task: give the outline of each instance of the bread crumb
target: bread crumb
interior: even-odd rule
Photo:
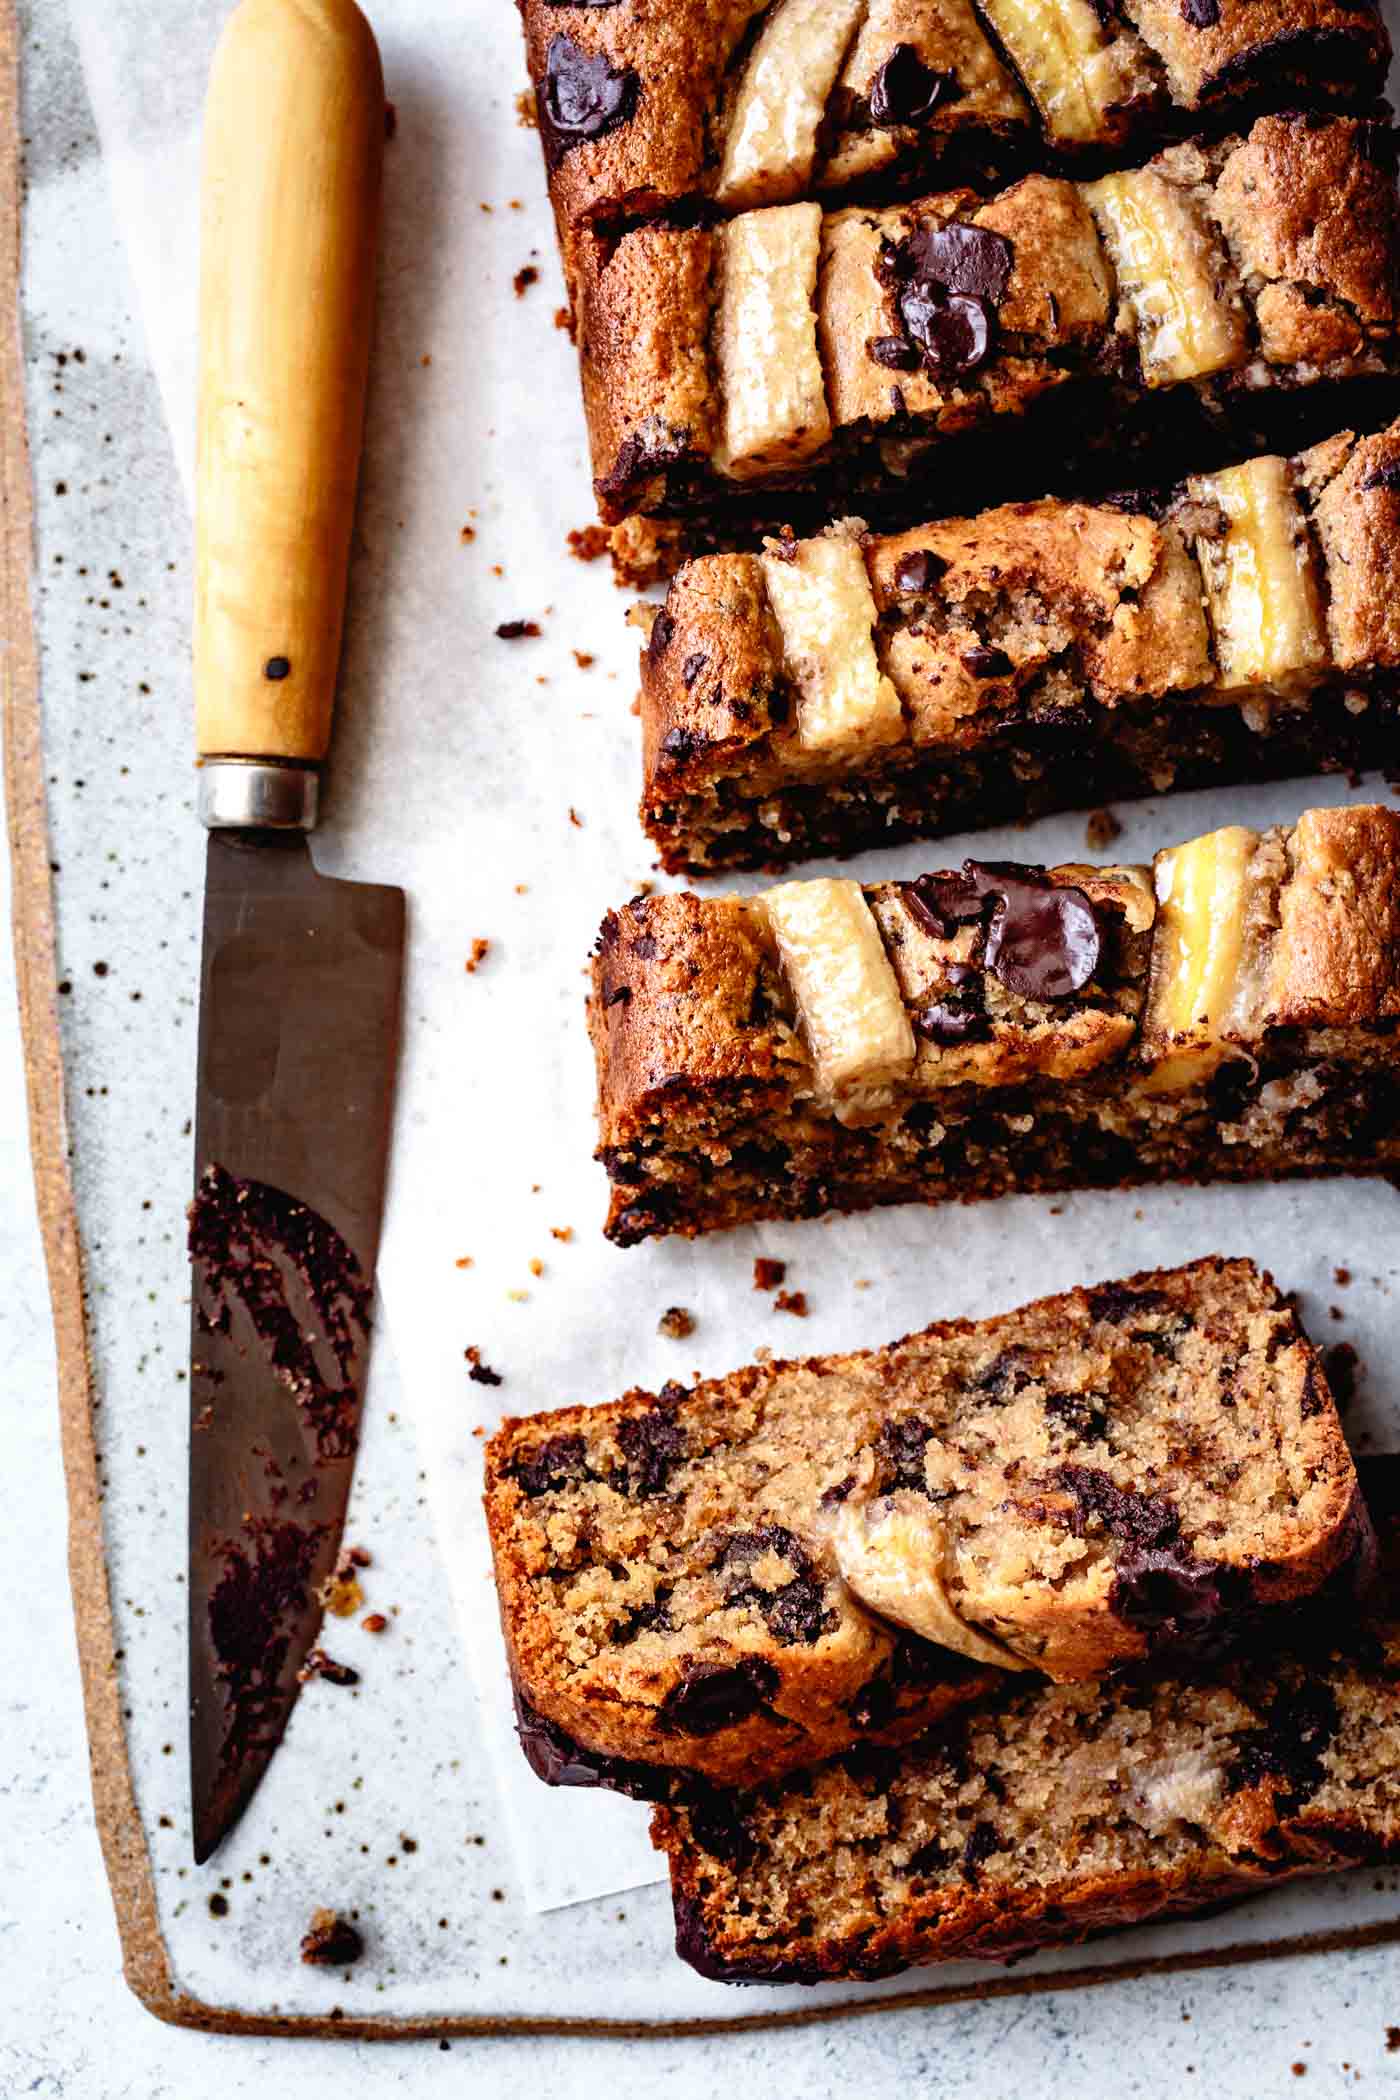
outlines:
[[[551,1235],[555,1240],[567,1243],[573,1239],[573,1228],[569,1226],[561,1227],[550,1227]]]
[[[1102,851],[1121,835],[1124,826],[1112,810],[1107,808],[1097,808],[1089,813],[1085,829],[1085,839],[1087,848],[1092,851]]]
[[[533,90],[527,89],[519,92],[515,98],[515,106],[518,124],[523,128],[530,129],[538,129],[538,112]]]
[[[348,1555],[342,1556],[334,1571],[316,1592],[318,1600],[328,1612],[337,1617],[349,1617],[361,1608],[365,1601],[355,1568]]]
[[[577,666],[581,669],[586,669],[592,666],[596,659],[593,653],[576,649],[572,651]]]
[[[368,1633],[376,1635],[381,1634],[387,1630],[389,1622],[387,1618],[383,1613],[376,1612],[367,1615],[361,1622],[362,1630]]]
[[[533,265],[528,264],[521,267],[514,275],[512,281],[516,298],[522,298],[530,287],[538,281],[540,271]]]
[[[468,1375],[472,1382],[488,1386],[500,1386],[503,1382],[503,1377],[483,1361],[479,1347],[475,1345],[470,1345],[463,1351],[470,1368]]]
[[[540,637],[542,629],[537,621],[523,619],[514,619],[496,625],[495,633],[498,639],[511,640]],[[499,570],[495,573],[504,573]]]
[[[777,1295],[774,1302],[776,1310],[791,1314],[797,1317],[806,1317],[808,1313],[808,1303],[805,1293],[800,1291],[792,1292],[781,1290]]]
[[[1352,1280],[1352,1273],[1350,1269],[1344,1266],[1336,1266],[1333,1272],[1334,1282],[1337,1287],[1344,1288],[1349,1286]]]
[[[570,824],[575,828],[584,828],[582,819],[574,807],[570,806],[568,812]]]
[[[457,1257],[454,1266],[460,1270],[468,1269],[474,1266],[474,1258],[469,1256]]]
[[[608,551],[610,536],[608,529],[595,523],[582,528],[570,530],[567,536],[568,552],[577,560],[588,563],[600,558]]]
[[[686,1307],[672,1306],[664,1312],[658,1324],[658,1334],[677,1340],[688,1338],[693,1333],[696,1323],[694,1317]]]
[[[538,1278],[544,1274],[544,1263],[539,1257],[530,1258],[528,1265],[531,1275]]]
[[[786,1275],[786,1262],[774,1259],[759,1257],[753,1261],[753,1288],[757,1291],[765,1291],[774,1290],[784,1282]]]
[[[325,1967],[344,1967],[352,1964],[362,1956],[364,1949],[363,1937],[352,1923],[330,1908],[319,1908],[312,1915],[309,1928],[300,1943],[301,1961],[307,1965]]]
[[[474,974],[489,954],[490,946],[489,938],[477,937],[472,940],[470,954],[465,964],[466,974]]]
[[[460,543],[465,544],[472,542],[476,536],[476,529],[469,524],[465,524],[460,528],[459,537]]]
[[[509,1289],[506,1294],[508,1302],[519,1303],[529,1302],[530,1294],[526,1289]]]

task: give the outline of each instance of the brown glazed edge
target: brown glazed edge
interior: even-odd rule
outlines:
[[[1084,1966],[1050,1975],[1007,1977],[916,1989],[867,2001],[778,2012],[659,2021],[455,2014],[415,2019],[257,2014],[204,2002],[179,1988],[161,1931],[152,1868],[136,1801],[121,1710],[92,1417],[95,1395],[84,1307],[82,1246],[66,1152],[63,1072],[56,992],[55,937],[41,740],[41,705],[30,588],[33,530],[20,313],[21,152],[17,0],[0,0],[0,510],[0,618],[7,829],[14,881],[12,922],[37,1208],[49,1283],[57,1352],[60,1429],[69,1513],[69,1567],[88,1737],[95,1817],[114,1905],[126,1980],[145,2007],[164,2022],[205,2031],[315,2039],[418,2040],[513,2034],[667,2037],[810,2025],[890,2011],[1071,1990],[1116,1981],[1400,1942],[1400,1921],[1201,1951]]]

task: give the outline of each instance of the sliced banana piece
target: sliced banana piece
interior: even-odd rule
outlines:
[[[1294,491],[1289,462],[1279,456],[1266,456],[1186,483],[1191,497],[1219,508],[1225,522],[1224,536],[1198,535],[1194,548],[1205,580],[1208,608],[1216,642],[1217,684],[1222,693],[1250,691],[1285,695],[1307,688],[1328,665],[1328,649],[1310,532]]]
[[[846,1502],[833,1532],[832,1549],[841,1575],[855,1596],[868,1608],[928,1640],[977,1662],[1019,1672],[1034,1667],[1002,1643],[979,1631],[960,1617],[949,1597],[945,1580],[947,1537],[925,1497],[904,1491],[869,1502]]]
[[[1053,142],[1088,143],[1104,137],[1110,108],[1125,99],[1123,70],[1106,38],[1092,0],[983,0],[982,10],[1030,92]]]
[[[788,201],[809,187],[816,156],[818,135],[833,88],[865,10],[865,0],[781,0],[768,19],[752,51],[731,110],[716,197],[722,206],[742,209]]]
[[[718,472],[735,479],[748,479],[794,467],[822,450],[831,438],[831,425],[818,346],[814,305],[823,215],[816,203],[802,203],[743,214],[718,230],[720,289],[714,336],[714,355],[722,412],[722,436],[713,456]]]
[[[876,923],[857,882],[839,878],[791,882],[762,893],[753,903],[773,937],[794,999],[798,1021],[812,1058],[818,1090],[842,1121],[856,1121],[889,1105],[896,1086],[910,1078],[915,1054],[914,1034]]]
[[[824,537],[791,543],[761,556],[768,595],[781,634],[786,671],[796,691],[796,742],[800,752],[854,760],[904,737],[904,722],[898,694],[878,665],[872,636],[878,614],[860,548],[851,539]]]
[[[1166,1093],[1187,1087],[1210,1075],[1229,1053],[1227,1032],[1249,987],[1245,963],[1251,861],[1260,842],[1256,831],[1232,825],[1158,854],[1155,864],[1157,915],[1141,1051],[1148,1068],[1147,1091]]]
[[[1233,286],[1225,243],[1191,195],[1150,167],[1104,177],[1082,189],[1116,271],[1119,296],[1133,321],[1144,377],[1149,386],[1170,385],[1238,366],[1248,359],[1249,343],[1242,301]]]

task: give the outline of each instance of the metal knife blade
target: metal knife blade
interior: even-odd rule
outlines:
[[[368,1300],[378,1251],[398,1036],[406,906],[401,889],[321,877],[301,836],[214,832],[208,845],[198,1064],[191,1357],[190,1530],[190,1711],[195,1860],[204,1860],[243,1811],[282,1735],[323,1618],[317,1593],[337,1565],[351,1481],[369,1344]]]
[[[360,1425],[398,1033],[405,921],[402,891],[319,876],[301,833],[313,828],[332,725],[373,323],[376,237],[385,126],[384,81],[373,33],[353,0],[241,0],[218,43],[204,112],[194,678],[201,818],[209,828],[190,1247],[193,1265],[189,1538],[189,1677],[193,1840],[196,1861],[205,1860],[246,1806],[283,1734],[322,1621],[319,1592],[337,1565]]]

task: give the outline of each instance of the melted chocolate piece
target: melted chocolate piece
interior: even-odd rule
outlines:
[[[214,1163],[203,1170],[189,1215],[188,1241],[200,1318],[209,1332],[231,1333],[235,1308],[240,1310],[265,1348],[274,1374],[292,1395],[315,1445],[318,1464],[351,1458],[357,1445],[359,1408],[358,1359],[369,1332],[372,1287],[347,1243],[327,1220],[281,1190],[259,1181],[238,1180]],[[326,1377],[321,1350],[333,1358],[338,1377]],[[293,1288],[309,1302],[309,1311],[293,1302]]]
[[[914,278],[936,283],[948,291],[999,306],[1007,288],[1014,258],[1013,246],[1006,236],[961,222],[943,226],[921,228],[911,236],[907,245]]]
[[[757,1846],[752,1833],[741,1812],[740,1797],[705,1786],[686,1802],[691,1838],[702,1851],[739,1871],[752,1862],[757,1852]]]
[[[669,646],[675,630],[674,618],[663,606],[655,615],[650,632],[647,648],[648,658],[654,665]]]
[[[1000,649],[979,646],[965,652],[961,655],[961,662],[972,677],[977,679],[1006,678],[1012,674],[1013,666],[1010,657]]]
[[[925,1451],[934,1434],[932,1426],[914,1414],[889,1419],[882,1427],[875,1441],[875,1452],[880,1468],[881,1493],[886,1493],[898,1488],[914,1489],[926,1493]]]
[[[933,1001],[913,1016],[914,1031],[920,1038],[945,1046],[986,1039],[992,1033],[990,1020],[980,1005],[953,997]]]
[[[961,1858],[961,1866],[964,1876],[975,1885],[978,1881],[980,1867],[990,1855],[1001,1848],[993,1825],[985,1821],[978,1821],[972,1828],[964,1845]]]
[[[1360,485],[1361,492],[1367,492],[1378,488],[1393,491],[1400,489],[1400,460],[1385,463],[1369,472],[1363,479]]]
[[[566,153],[582,143],[591,142],[628,120],[635,110],[640,76],[631,68],[614,69],[604,53],[589,54],[567,34],[558,33],[549,41],[544,78],[537,95],[541,135],[549,165],[556,166]]]
[[[1154,1289],[1136,1290],[1114,1282],[1090,1290],[1087,1294],[1089,1315],[1092,1320],[1124,1324],[1129,1318],[1170,1311],[1172,1302],[1166,1293]]]
[[[957,92],[956,75],[936,71],[925,63],[913,45],[900,41],[880,67],[871,86],[869,101],[871,123],[880,129],[925,123],[939,104]]]
[[[913,344],[901,336],[884,336],[867,339],[866,354],[875,362],[888,369],[909,372],[916,370],[920,361],[919,353]]]
[[[1220,0],[1180,0],[1180,9],[1183,20],[1194,29],[1206,29],[1216,26],[1220,19]]]
[[[920,279],[905,287],[898,296],[898,311],[908,335],[917,348],[926,369],[934,380],[947,381],[969,374],[984,362],[991,348],[993,329],[992,311],[978,298],[946,291],[941,285]]]
[[[691,690],[709,663],[708,655],[703,652],[696,652],[686,657],[682,667],[682,679],[687,691]]]
[[[663,1732],[708,1737],[759,1712],[777,1689],[781,1678],[775,1667],[762,1658],[751,1657],[736,1665],[700,1663],[690,1665],[657,1710],[657,1727]]]
[[[1210,1629],[1227,1608],[1245,1600],[1230,1593],[1241,1587],[1231,1570],[1198,1559],[1180,1536],[1181,1514],[1169,1500],[1120,1487],[1101,1469],[1065,1464],[1052,1473],[1049,1484],[1069,1491],[1076,1505],[1070,1527],[1080,1536],[1090,1519],[1097,1520],[1119,1547],[1109,1605],[1116,1617],[1148,1635],[1151,1644],[1201,1648]]]
[[[898,591],[911,593],[927,591],[945,575],[950,564],[931,549],[915,549],[901,556],[895,567],[894,578]]]
[[[1305,1679],[1296,1686],[1280,1690],[1266,1711],[1263,1726],[1240,1736],[1237,1753],[1229,1774],[1229,1784],[1235,1789],[1256,1785],[1266,1778],[1275,1778],[1291,1806],[1297,1806],[1317,1792],[1326,1776],[1323,1758],[1341,1724],[1335,1693],[1326,1682]]]
[[[938,938],[949,939],[958,927],[983,917],[991,904],[984,951],[984,965],[1017,996],[1045,1001],[1067,998],[1091,980],[1100,960],[1102,939],[1093,905],[1078,887],[1053,885],[1038,870],[969,860],[957,874],[924,876],[904,891],[912,909]]]
[[[668,1770],[585,1750],[563,1729],[539,1713],[513,1683],[517,1733],[524,1756],[537,1777],[550,1786],[606,1788],[639,1800],[666,1801],[676,1790],[677,1780]]]

